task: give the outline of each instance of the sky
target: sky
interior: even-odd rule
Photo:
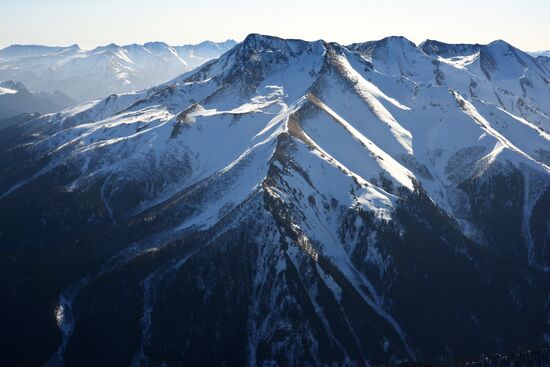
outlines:
[[[18,0],[0,0],[0,47],[16,44],[39,44],[65,46],[77,43],[86,49],[111,43],[124,44],[162,41],[174,45],[200,42],[204,40],[222,41],[228,39],[242,40],[249,32],[310,40],[322,39],[346,44],[377,39],[392,35],[402,35],[417,43],[429,38],[451,43],[488,43],[496,39],[502,39],[526,51],[550,50],[550,0],[456,0],[452,1],[420,0],[376,0],[315,0],[235,0],[231,1],[209,0]]]

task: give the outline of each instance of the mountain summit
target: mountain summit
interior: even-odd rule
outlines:
[[[550,288],[550,147],[549,76],[530,55],[495,44],[472,47],[432,44],[418,47],[403,37],[347,46],[322,41],[308,42],[253,34],[214,60],[161,85],[135,93],[113,95],[8,129],[0,140],[0,214],[5,301],[0,314],[11,315],[3,329],[13,336],[6,342],[7,360],[29,364],[102,365],[394,365],[402,362],[427,361],[435,363],[542,343],[550,334],[548,299]]]

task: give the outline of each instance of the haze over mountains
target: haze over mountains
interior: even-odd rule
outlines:
[[[7,126],[9,124],[3,120],[10,119],[10,121],[17,122],[21,120],[22,114],[30,117],[34,117],[39,114],[56,112],[73,105],[77,103],[65,94],[58,91],[50,93],[46,92],[37,92],[29,91],[21,82],[8,81],[0,82],[0,128]],[[16,120],[11,120],[16,117]]]
[[[529,54],[535,57],[541,56],[550,57],[550,50],[546,51],[544,51],[530,52]]]
[[[24,83],[29,89],[46,92],[61,91],[80,103],[111,94],[129,92],[150,87],[169,80],[186,71],[190,70],[211,59],[219,56],[237,43],[232,40],[220,43],[206,41],[196,45],[170,46],[162,42],[152,42],[141,45],[136,44],[120,46],[114,44],[98,47],[92,50],[83,50],[77,45],[66,47],[52,47],[36,45],[13,45],[0,50],[0,80],[12,80]]]
[[[403,362],[447,363],[478,355],[549,343],[550,337],[550,70],[546,64],[500,39],[487,45],[455,45],[429,40],[418,46],[401,36],[346,46],[322,41],[309,42],[253,34],[217,58],[164,84],[136,92],[112,95],[6,129],[0,136],[0,263],[5,302],[0,303],[3,330],[11,336],[4,342],[4,360],[11,364],[84,366],[111,365],[155,366],[160,365],[394,365]]]

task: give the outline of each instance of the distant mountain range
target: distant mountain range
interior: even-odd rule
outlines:
[[[543,51],[529,52],[529,54],[535,57],[541,56],[550,57],[550,50],[546,50],[548,51]]]
[[[0,121],[6,119],[14,117],[21,114],[33,113],[37,113],[41,114],[55,112],[59,111],[65,108],[76,104],[76,102],[61,92],[57,91],[51,93],[45,92],[39,92],[29,91],[21,82],[8,81],[0,82]],[[0,122],[0,127],[4,125]]]
[[[12,80],[24,83],[29,88],[36,91],[51,92],[60,91],[79,102],[95,99],[109,94],[129,92],[146,88],[167,81],[208,61],[219,56],[237,43],[232,40],[220,43],[207,41],[194,45],[171,46],[161,42],[152,42],[141,45],[134,44],[123,46],[112,44],[89,50],[83,50],[77,45],[66,47],[52,47],[36,45],[13,45],[0,50],[0,80]]]
[[[530,349],[550,342],[550,69],[542,61],[499,39],[487,45],[451,44],[430,40],[418,45],[400,36],[349,45],[321,41],[310,42],[253,34],[218,57],[165,83],[136,92],[111,95],[4,129],[0,136],[0,292],[0,326],[4,334],[2,360],[5,365],[90,366],[389,366],[418,363],[449,365],[461,360],[481,361],[463,365],[502,366],[513,358],[519,364],[534,358],[547,358],[547,349]],[[121,63],[130,52],[119,49],[108,53]]]

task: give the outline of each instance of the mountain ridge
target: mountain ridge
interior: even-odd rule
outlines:
[[[25,114],[33,115],[35,113],[45,114],[59,111],[77,103],[59,91],[49,93],[30,91],[22,83],[8,80],[0,83],[0,120],[12,119],[18,115]]]
[[[6,329],[15,335],[10,357],[53,365],[95,365],[108,362],[121,365],[194,364],[384,365],[420,361],[440,363],[462,356],[502,351],[546,341],[549,334],[547,293],[550,289],[549,225],[550,185],[548,116],[541,102],[549,91],[536,64],[522,54],[488,49],[496,68],[482,67],[480,57],[453,59],[430,56],[402,39],[354,47],[319,41],[290,40],[254,34],[219,57],[156,87],[128,94],[114,95],[24,123],[0,137],[0,205],[10,209],[0,213],[0,228],[6,256],[0,257],[10,283],[21,281],[32,268],[41,275],[28,280],[28,292],[42,288],[40,302],[4,288],[10,303],[1,306],[0,314],[10,314]],[[35,323],[36,337],[24,337],[21,326]],[[521,60],[528,70],[514,80]],[[37,351],[32,357],[24,355],[28,349]]]
[[[53,53],[61,51],[73,50],[86,51],[91,51],[109,47],[118,48],[123,48],[131,46],[143,46],[155,44],[162,44],[171,47],[181,48],[182,47],[198,47],[206,45],[214,46],[215,47],[219,45],[229,45],[233,46],[238,42],[233,39],[226,39],[228,40],[218,42],[207,40],[196,43],[189,43],[178,45],[169,45],[168,43],[161,41],[149,41],[142,44],[135,43],[118,45],[120,44],[112,43],[105,45],[99,45],[95,47],[82,49],[77,43],[66,46],[55,46],[39,44],[13,44],[0,48],[0,55],[4,55],[7,54],[12,57],[17,56],[28,56],[24,54],[10,54],[11,50],[15,49],[21,52],[25,50],[40,52],[49,51],[38,55],[44,55],[49,53]]]
[[[142,45],[135,44],[122,46],[111,44],[97,47],[90,50],[83,50],[77,45],[60,47],[13,45],[0,50],[0,79],[13,79],[23,82],[32,89],[49,92],[60,90],[80,102],[97,98],[114,93],[129,92],[150,87],[173,78],[219,55],[234,45],[236,41],[229,40],[219,43],[205,41],[197,45],[171,46],[163,42],[149,42]]]

